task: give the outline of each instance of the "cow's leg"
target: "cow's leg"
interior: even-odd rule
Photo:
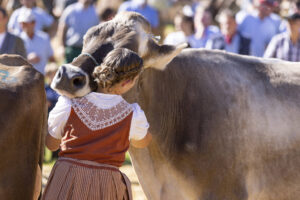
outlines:
[[[130,151],[132,162],[140,183],[148,199],[155,200],[171,200],[175,199],[188,200],[196,200],[196,194],[194,194],[194,190],[196,186],[191,185],[181,174],[177,172],[167,160],[163,157],[154,139],[148,148],[141,149],[131,148]]]
[[[150,156],[149,157],[149,153],[148,149],[140,149],[130,148],[130,154],[134,168],[144,192],[148,199],[159,200],[160,198],[160,191],[162,187],[162,185],[158,179],[157,180],[152,160]]]

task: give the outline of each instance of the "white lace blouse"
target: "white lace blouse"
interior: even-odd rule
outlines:
[[[117,95],[98,93],[93,92],[83,97],[71,99],[63,96],[59,97],[58,102],[52,110],[49,115],[48,122],[48,131],[51,136],[57,139],[61,139],[63,134],[64,127],[70,115],[72,106],[74,110],[83,123],[91,130],[98,130],[115,124],[119,122],[125,118],[132,110],[133,112],[129,136],[129,140],[131,139],[138,140],[142,139],[146,136],[149,125],[143,110],[139,106],[137,103],[132,104],[128,104],[120,95]]]

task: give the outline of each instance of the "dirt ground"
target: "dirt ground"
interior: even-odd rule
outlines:
[[[139,184],[136,174],[132,166],[130,165],[125,165],[121,167],[120,170],[127,175],[131,182],[132,189],[133,195],[133,200],[147,200],[141,187]],[[49,165],[44,165],[43,168],[43,173],[42,186],[44,190],[44,188],[46,184],[52,167]]]

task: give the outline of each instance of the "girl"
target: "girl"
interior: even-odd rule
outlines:
[[[43,195],[43,199],[55,200],[58,199],[86,199],[115,200],[131,199],[131,190],[128,178],[123,174],[118,169],[125,160],[125,154],[129,147],[129,143],[136,147],[141,148],[147,146],[151,140],[151,134],[147,132],[149,125],[144,113],[141,109],[138,104],[128,104],[120,95],[126,92],[133,87],[142,69],[143,61],[138,55],[127,49],[120,48],[112,51],[105,57],[102,65],[96,68],[93,75],[99,86],[97,93],[93,92],[83,97],[71,99],[61,96],[53,110],[50,113],[48,121],[48,133],[46,137],[46,145],[50,150],[54,151],[60,148],[59,158],[53,168]]]

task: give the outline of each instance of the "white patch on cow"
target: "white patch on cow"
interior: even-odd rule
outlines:
[[[139,34],[139,43],[138,54],[141,58],[142,57],[146,55],[148,51],[148,47],[147,45],[149,38],[149,34],[145,32],[145,31],[140,25],[136,25],[135,28],[136,30]]]
[[[106,42],[109,43],[113,43],[113,41],[111,37],[110,37],[106,39]]]

